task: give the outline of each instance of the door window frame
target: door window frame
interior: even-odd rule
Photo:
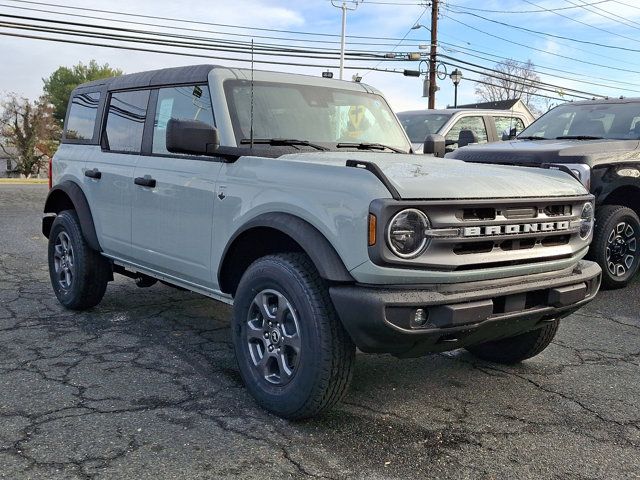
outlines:
[[[132,88],[119,90],[111,90],[107,92],[102,117],[99,142],[102,152],[106,153],[130,155],[142,155],[146,131],[149,118],[149,112],[150,102],[152,97],[153,89],[146,87],[136,87]],[[119,93],[138,92],[140,91],[145,91],[149,92],[146,110],[145,122],[143,126],[143,131],[140,149],[138,152],[134,152],[118,150],[112,150],[107,146],[108,139],[106,133],[109,110],[111,103],[112,96]]]

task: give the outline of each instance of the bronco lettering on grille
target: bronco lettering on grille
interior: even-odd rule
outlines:
[[[560,231],[569,229],[569,221],[561,221],[559,222],[547,222],[539,223],[517,224],[504,225],[486,226],[475,226],[463,228],[463,237],[480,236],[486,236],[510,234],[548,232]]]

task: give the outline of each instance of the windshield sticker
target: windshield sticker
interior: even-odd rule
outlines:
[[[171,117],[174,98],[166,98],[160,102],[157,125],[158,129],[166,130],[168,121],[172,118]]]

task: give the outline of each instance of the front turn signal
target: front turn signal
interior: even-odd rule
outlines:
[[[373,247],[376,243],[376,235],[377,219],[375,215],[370,213],[368,219],[368,245]]]

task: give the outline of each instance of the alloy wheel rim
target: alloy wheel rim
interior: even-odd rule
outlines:
[[[59,285],[63,290],[67,291],[71,289],[75,275],[75,262],[74,253],[70,238],[66,232],[62,231],[57,235],[54,247],[54,252],[53,256],[54,260],[54,269],[56,274],[56,278]]]
[[[606,250],[606,259],[608,271],[615,277],[621,277],[627,274],[633,266],[636,260],[638,239],[635,231],[632,225],[625,221],[615,224],[607,239]]]
[[[272,289],[266,289],[259,292],[254,298],[249,309],[245,331],[245,338],[254,370],[268,382],[275,385],[281,386],[290,382],[296,373],[299,365],[301,346],[301,340],[298,316],[290,301],[281,293]]]

